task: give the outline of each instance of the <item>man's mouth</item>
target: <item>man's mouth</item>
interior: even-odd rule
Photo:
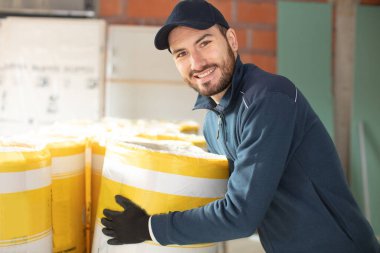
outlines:
[[[205,70],[199,73],[192,75],[196,78],[201,79],[206,77],[215,71],[216,67],[217,66],[213,66],[213,67],[208,68]]]

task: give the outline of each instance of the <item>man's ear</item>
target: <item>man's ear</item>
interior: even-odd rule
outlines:
[[[235,51],[235,54],[238,50],[238,43],[236,33],[234,29],[230,28],[229,28],[226,33],[227,40],[230,46],[234,53]]]

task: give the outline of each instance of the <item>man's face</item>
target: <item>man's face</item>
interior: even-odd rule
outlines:
[[[172,30],[168,38],[170,47],[176,66],[184,80],[191,87],[202,95],[207,96],[217,96],[223,94],[230,85],[235,63],[237,47],[234,51],[231,47],[229,42],[216,25],[206,30],[198,30],[186,27],[180,26]]]

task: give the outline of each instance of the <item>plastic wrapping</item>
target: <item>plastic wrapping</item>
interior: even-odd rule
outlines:
[[[51,204],[51,159],[49,151],[42,146],[37,146],[24,143],[5,143],[0,141],[0,253],[33,253],[52,252],[52,235]]]
[[[53,252],[60,252],[83,253],[85,250],[85,236],[86,232],[85,219],[86,210],[85,203],[85,154],[86,142],[80,139],[63,136],[47,136],[47,145],[50,151],[52,159],[52,221],[54,233],[53,234]]]
[[[132,253],[183,253],[187,252],[198,253],[217,253],[217,244],[206,244],[183,246],[174,245],[165,247],[152,242],[130,245],[124,245],[116,247],[109,246],[106,242],[109,237],[105,236],[101,231],[100,219],[104,208],[115,210],[121,210],[120,206],[115,203],[114,196],[120,194],[131,199],[143,208],[150,214],[166,213],[170,211],[180,211],[198,207],[223,197],[226,191],[228,175],[228,162],[225,157],[208,153],[197,147],[185,142],[173,141],[158,141],[140,140],[124,142],[111,142],[107,147],[103,168],[100,192],[92,251],[94,253],[106,252],[111,253],[125,252]]]

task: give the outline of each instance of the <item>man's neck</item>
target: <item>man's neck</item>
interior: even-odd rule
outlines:
[[[222,98],[231,85],[229,85],[226,89],[219,93],[212,96],[211,97],[217,105],[218,104],[219,104]]]

